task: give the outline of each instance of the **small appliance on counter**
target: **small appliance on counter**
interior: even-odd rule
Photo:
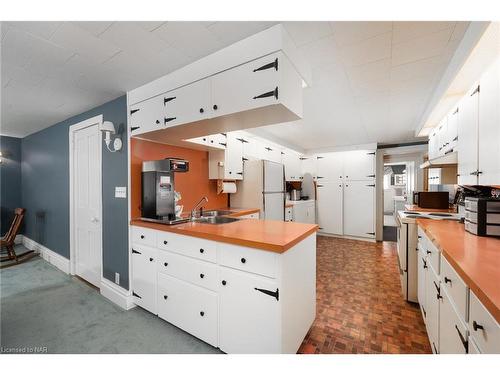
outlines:
[[[301,190],[297,189],[294,189],[290,190],[290,200],[293,201],[297,201],[301,200]]]
[[[465,197],[465,230],[479,236],[500,236],[500,198],[486,197]]]
[[[424,192],[413,192],[413,203],[418,206],[422,208],[441,209],[449,209],[449,192],[445,191],[426,191]]]
[[[144,220],[158,222],[166,224],[175,224],[188,221],[188,218],[181,218],[176,215],[175,182],[174,175],[176,173],[189,171],[189,161],[176,158],[167,158],[162,160],[146,161],[142,162],[142,185],[141,218]]]

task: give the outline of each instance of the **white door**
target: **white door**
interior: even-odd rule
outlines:
[[[341,181],[337,182],[322,182],[322,181],[317,184],[317,206],[318,222],[320,231],[327,233],[339,235],[343,235],[343,185]]]
[[[281,351],[280,339],[281,325],[279,292],[277,283],[272,279],[220,266],[219,307],[219,346],[221,350],[231,354],[277,353]],[[275,294],[276,296],[266,294],[266,292]]]
[[[79,130],[73,132],[73,167],[72,171],[74,191],[73,202],[74,206],[74,219],[75,273],[92,284],[99,287],[101,278],[102,238],[101,179],[101,148],[99,122]]]
[[[348,181],[344,183],[344,234],[350,236],[374,238],[375,234],[374,226],[375,184],[370,181]]]
[[[365,180],[375,178],[375,161],[376,157],[374,151],[366,150],[356,150],[354,151],[349,151],[344,153],[344,175],[346,180]]]
[[[484,185],[500,185],[500,59],[494,64],[493,64],[481,78],[480,84],[479,117],[479,153],[478,157],[479,161],[479,184]]]
[[[478,121],[479,91],[475,89],[471,92],[467,93],[460,103],[459,109],[458,146],[458,183],[464,185],[477,185],[477,177],[476,173],[478,168]]]

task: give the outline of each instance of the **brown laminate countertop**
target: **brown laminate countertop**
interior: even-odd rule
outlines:
[[[477,236],[465,231],[463,224],[455,221],[421,219],[417,219],[418,226],[422,228],[434,244],[440,249],[447,260],[454,268],[495,319],[500,323],[500,238],[486,237]]]
[[[442,209],[422,208],[417,205],[413,204],[406,204],[405,206],[405,210],[410,211],[430,212],[437,212],[452,213],[456,213],[456,209],[454,208]]]
[[[315,233],[318,229],[318,225],[289,222],[265,220],[245,219],[225,224],[211,224],[191,222],[173,225],[168,225],[144,221],[140,219],[132,219],[131,225],[159,230],[196,237],[243,246],[280,253],[283,253],[310,235]]]

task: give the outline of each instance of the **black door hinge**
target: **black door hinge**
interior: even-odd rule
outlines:
[[[319,156],[315,157],[318,159],[316,160],[322,159],[325,157]]]
[[[459,108],[457,107],[455,111],[452,113],[453,115],[458,113],[459,112]]]
[[[275,68],[276,71],[278,71],[278,58],[276,58],[273,62],[266,64],[260,67],[253,70],[253,72],[255,72],[269,69],[274,68]]]
[[[139,111],[141,109],[134,109],[130,111],[130,113],[131,115]]]
[[[277,86],[274,90],[261,94],[257,96],[254,96],[253,99],[258,99],[263,98],[270,97],[274,96],[277,101],[278,99],[278,88]]]
[[[132,253],[135,254],[142,254],[142,253],[134,249],[132,249]]]
[[[165,124],[168,122],[172,121],[176,119],[176,117],[168,117],[170,118],[165,118],[164,121]]]
[[[273,150],[269,147],[264,148],[268,151],[272,151]]]
[[[323,187],[325,185],[319,185],[318,183],[317,187],[320,188],[318,187]]]
[[[368,232],[365,234],[371,235],[375,235],[375,233],[373,232]]]
[[[175,97],[166,97],[168,98],[164,98],[164,105],[167,105],[165,104],[175,99],[177,98]]]
[[[470,96],[476,95],[475,94],[480,92],[480,86],[479,84],[475,90],[474,90]]]
[[[368,155],[374,155],[377,153],[373,152],[369,152],[369,153],[366,154]]]
[[[300,157],[299,160],[306,160],[309,158],[305,157]]]
[[[377,185],[373,184],[369,184],[365,186],[369,187],[374,187]]]
[[[275,297],[278,302],[279,300],[279,288],[278,290],[277,288],[275,292],[269,290],[258,288],[253,288],[256,290],[260,292],[270,296]]]
[[[243,172],[237,172],[237,174],[242,175],[243,175]]]
[[[142,297],[134,292],[131,294],[135,297],[142,299]]]
[[[140,128],[141,127],[137,126],[135,127],[131,127],[131,131],[134,131]]]
[[[242,161],[248,161],[248,158],[242,157]]]
[[[219,144],[225,147],[227,147],[227,143],[225,143],[219,142]]]
[[[372,175],[367,175],[367,177],[373,177],[373,178],[377,176],[374,174],[370,174]]]

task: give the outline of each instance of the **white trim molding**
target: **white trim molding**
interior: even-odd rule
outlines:
[[[22,243],[28,250],[33,250],[37,253],[46,261],[65,273],[68,274],[70,273],[70,260],[48,248],[27,237],[23,235],[22,239]]]
[[[100,291],[101,295],[122,308],[128,310],[136,306],[133,302],[133,300],[131,292],[108,280],[104,278],[101,278],[101,284]]]
[[[23,242],[23,235],[16,235],[16,237],[14,241],[15,244],[22,244]]]

